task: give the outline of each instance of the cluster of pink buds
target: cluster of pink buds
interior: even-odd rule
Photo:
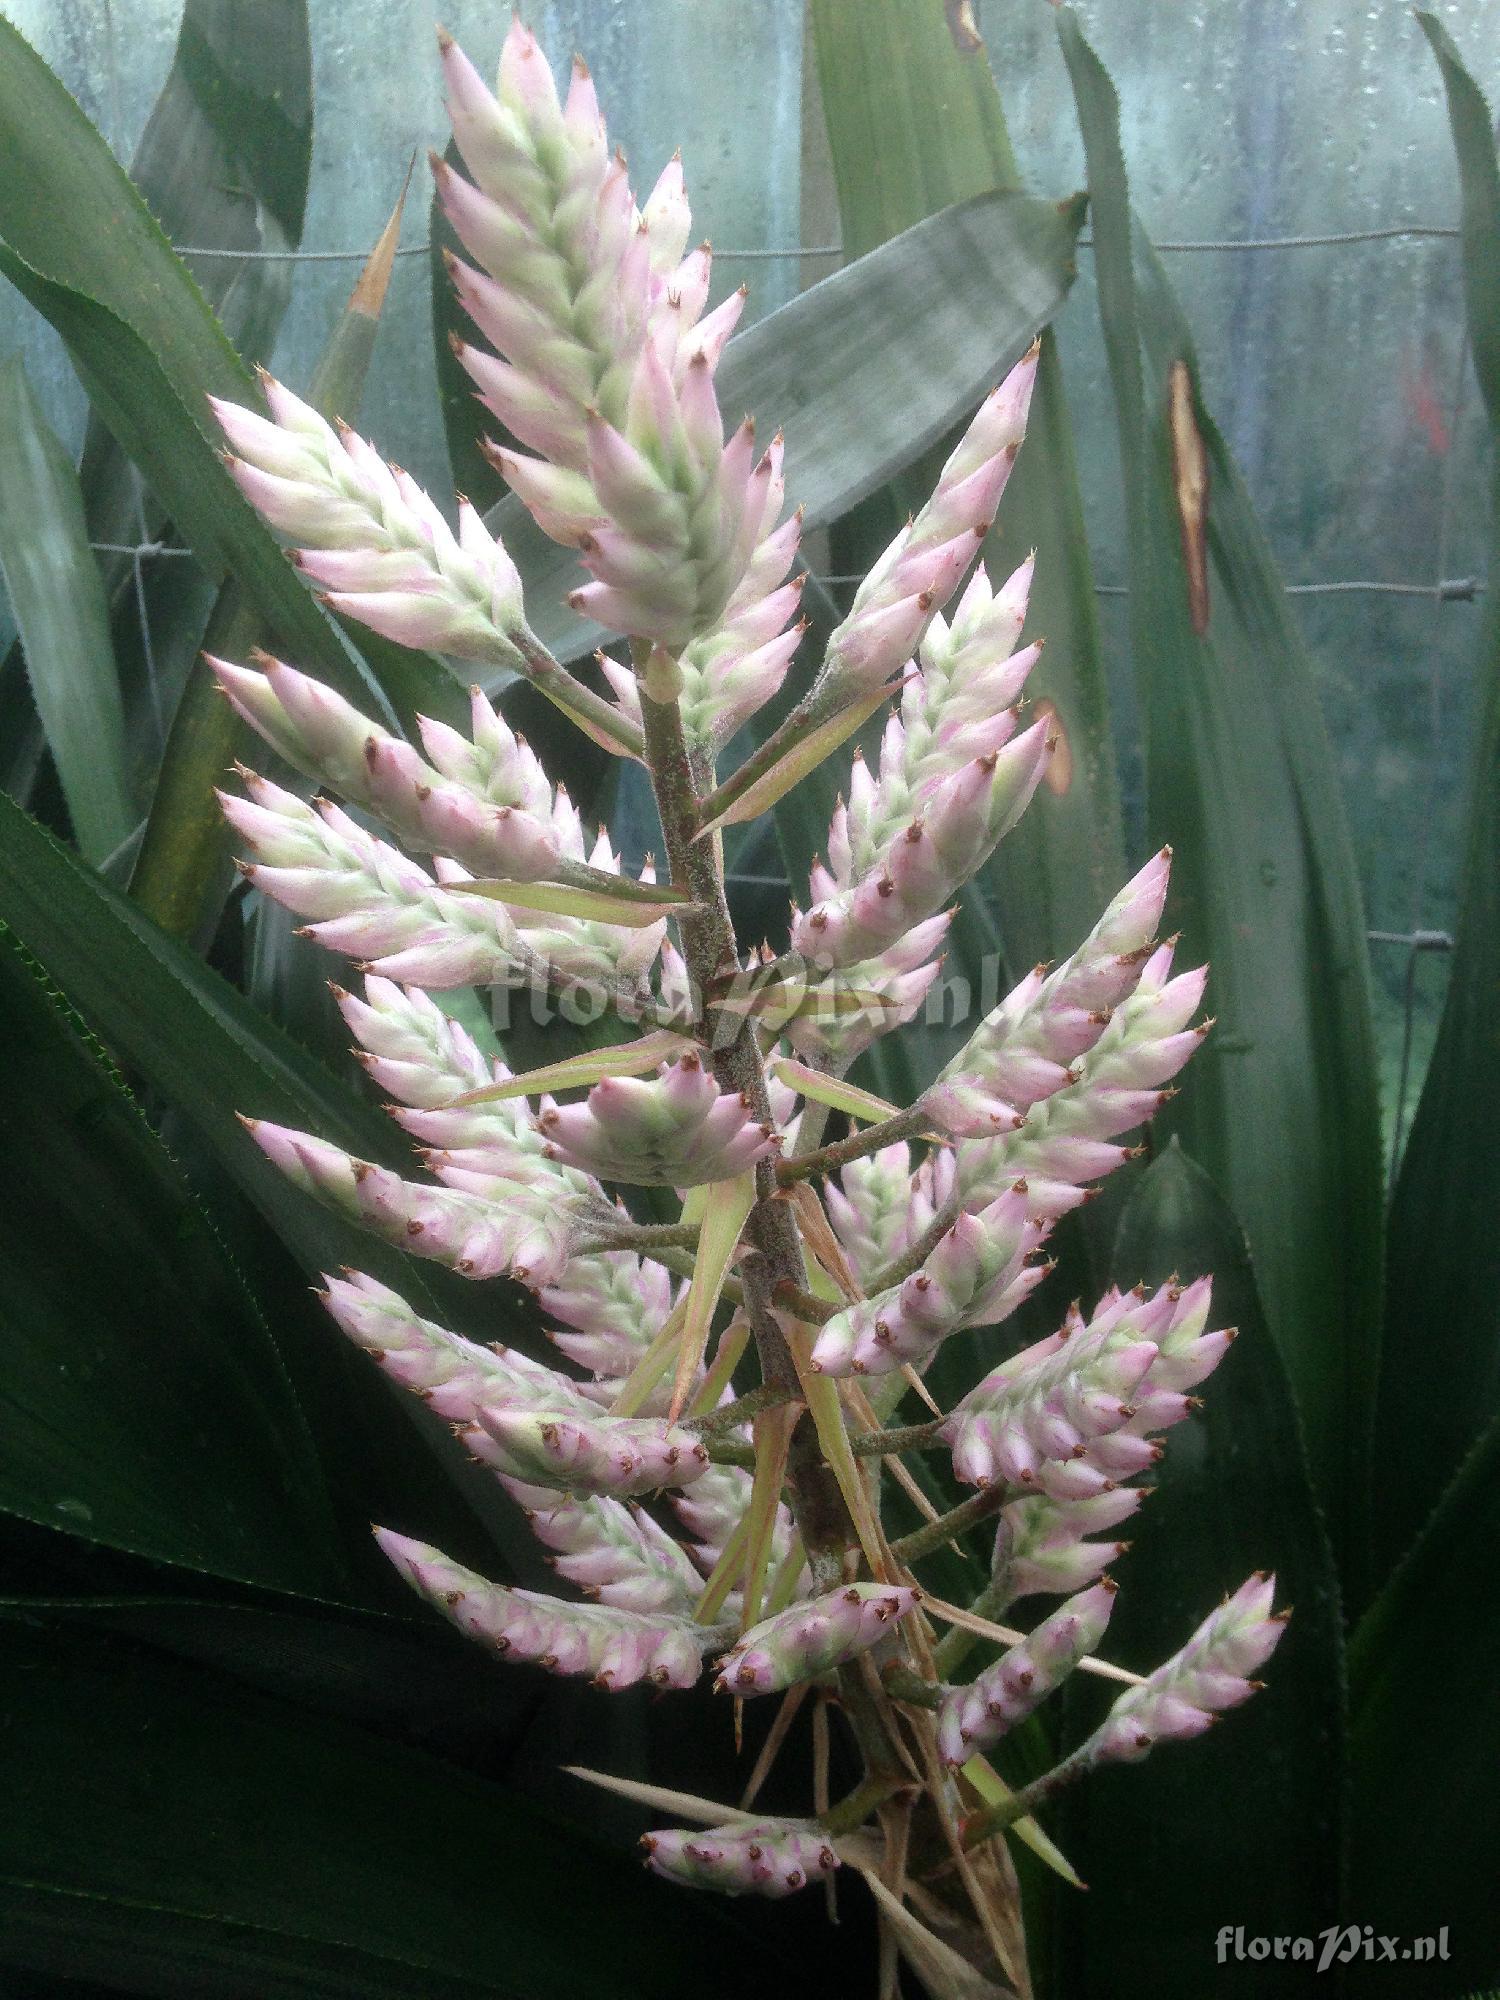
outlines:
[[[1262,1684],[1252,1677],[1271,1655],[1283,1634],[1288,1612],[1273,1612],[1274,1578],[1259,1573],[1249,1579],[1201,1624],[1183,1648],[1151,1673],[1142,1684],[1127,1688],[1077,1756],[1086,1764],[1140,1760],[1158,1743],[1197,1736],[1209,1728],[1223,1711],[1244,1703]]]
[[[919,1589],[856,1583],[776,1615],[745,1633],[725,1657],[718,1676],[721,1689],[742,1695],[771,1693],[826,1673],[874,1645],[893,1622],[913,1611],[921,1596]]]
[[[271,420],[233,403],[210,399],[229,444],[228,466],[242,491],[272,527],[297,544],[296,564],[311,580],[327,586],[326,601],[334,608],[398,642],[521,670],[521,582],[514,565],[471,506],[461,503],[456,535],[432,500],[400,469],[386,464],[370,445],[345,426],[337,430],[281,384],[261,376]]]
[[[693,1435],[659,1418],[613,1418],[480,1405],[476,1409],[476,1422],[459,1433],[477,1458],[509,1478],[568,1493],[630,1495],[690,1483],[708,1469],[708,1452]]]
[[[393,1288],[352,1270],[325,1281],[333,1320],[397,1384],[424,1399],[523,1513],[558,1577],[552,1593],[512,1588],[384,1527],[378,1543],[410,1587],[491,1652],[608,1687],[692,1687],[711,1658],[722,1692],[836,1706],[867,1772],[848,1799],[788,1821],[704,1807],[709,1829],[649,1835],[649,1865],[686,1885],[781,1897],[851,1860],[880,1885],[908,1882],[904,1843],[867,1867],[875,1842],[909,1814],[870,1815],[918,1785],[956,1854],[1085,1769],[1197,1731],[1246,1696],[1282,1629],[1267,1579],[1253,1579],[1147,1679],[1096,1658],[1146,1474],[1233,1337],[1209,1325],[1209,1280],[1112,1292],[994,1368],[929,1423],[927,1364],[1004,1322],[1046,1279],[1052,1230],[1128,1157],[1202,1037],[1203,968],[1178,969],[1158,934],[1170,883],[1166,850],[1127,882],[1071,956],[1020,981],[910,1107],[885,1106],[845,1077],[858,1053],[908,1020],[934,979],[955,896],[1035,798],[1057,744],[1051,713],[1024,702],[1039,643],[1023,644],[1033,561],[996,583],[979,558],[1027,424],[1036,350],[1005,374],[952,447],[932,495],[859,586],[800,704],[747,758],[719,769],[730,738],[775,695],[803,636],[781,447],[721,418],[714,379],[742,299],[711,306],[708,251],[691,249],[682,168],[674,160],[639,206],[581,63],[561,94],[532,34],[513,26],[493,93],[446,36],[441,54],[462,172],[435,162],[439,198],[466,250],[451,275],[477,333],[457,354],[507,438],[490,455],[543,530],[579,554],[573,604],[628,642],[595,682],[548,655],[527,623],[522,577],[471,507],[449,516],[367,444],[266,379],[264,411],[215,404],[237,481],[335,609],[397,641],[477,663],[494,686],[522,673],[607,751],[645,764],[661,824],[656,862],[631,873],[479,689],[466,731],[424,720],[408,740],[279,659],[214,663],[224,694],[280,764],[225,796],[250,890],[299,914],[309,936],[359,967],[362,989],[334,989],[364,1065],[413,1151],[389,1167],[244,1112],[255,1142],[294,1183],[381,1239],[479,1282],[504,1277],[533,1294],[510,1348],[490,1348],[422,1316]],[[878,760],[851,756],[806,908],[789,911],[785,954],[747,949],[731,921],[719,829],[771,803],[888,703]],[[1076,1670],[1131,1683],[1099,1730],[1027,1793],[962,1821],[956,1779]],[[606,1033],[515,1076],[479,996],[512,987],[595,994]],[[982,1520],[995,1522],[993,1573],[971,1607],[945,1605],[922,1565]],[[885,1526],[909,1450],[980,1491],[905,1534]],[[1019,1634],[991,1622],[1032,1596],[1067,1600]],[[983,1641],[992,1662],[957,1686],[939,1677]]]
[[[584,1675],[606,1688],[619,1689],[647,1679],[663,1687],[688,1687],[698,1680],[702,1667],[702,1632],[688,1618],[642,1613],[599,1604],[577,1604],[492,1583],[428,1546],[382,1529],[375,1531],[378,1544],[405,1580],[467,1635],[503,1655],[540,1665],[557,1674]]]
[[[939,1713],[938,1744],[946,1764],[961,1765],[1024,1719],[1092,1652],[1104,1634],[1113,1605],[1116,1586],[1106,1578],[1068,1601],[970,1683],[949,1692]]]
[[[1157,1461],[1162,1449],[1153,1436],[1190,1416],[1194,1404],[1187,1392],[1212,1372],[1234,1336],[1230,1329],[1205,1332],[1210,1289],[1206,1279],[1186,1288],[1165,1285],[1152,1295],[1111,1293],[1087,1322],[1075,1308],[1065,1328],[997,1367],[960,1401],[940,1432],[953,1449],[955,1475],[963,1482],[984,1486],[998,1478],[1015,1487],[1033,1488],[1060,1502],[1096,1499]]]
[[[461,342],[456,351],[488,408],[529,453],[494,447],[493,460],[548,535],[577,549],[593,580],[572,593],[575,606],[613,629],[677,650],[714,628],[745,577],[763,536],[774,532],[780,504],[779,450],[756,454],[753,422],[746,418],[726,441],[714,384],[715,369],[744,302],[739,294],[705,317],[712,268],[708,250],[686,251],[691,222],[680,164],[673,161],[638,211],[621,160],[611,154],[591,79],[579,61],[564,102],[532,34],[520,27],[507,37],[494,95],[451,40],[442,50],[454,135],[470,181],[436,164],[439,193],[450,221],[480,269],[453,258],[449,270],[463,307],[493,353]]]
[[[678,1187],[736,1179],[779,1146],[779,1136],[769,1121],[758,1121],[747,1095],[720,1092],[699,1054],[690,1049],[652,1080],[606,1076],[580,1105],[547,1108],[537,1121],[547,1140],[547,1155],[601,1178]]]
[[[652,1870],[684,1886],[712,1889],[730,1895],[753,1894],[778,1899],[833,1873],[838,1864],[834,1850],[818,1829],[787,1822],[762,1822],[692,1831],[681,1829],[663,1830],[643,1837],[642,1844]]]

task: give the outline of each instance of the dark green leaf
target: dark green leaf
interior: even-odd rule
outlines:
[[[267,360],[290,293],[295,264],[279,254],[301,241],[312,145],[312,76],[306,0],[186,0],[170,68],[132,160],[129,177],[170,241],[211,251],[260,253],[240,259],[226,253],[189,260],[199,288],[242,354],[252,360]],[[90,423],[81,467],[94,539],[123,544],[136,542],[142,522],[137,487],[127,459],[96,416]],[[158,508],[148,501],[147,529],[155,534],[164,522]],[[111,566],[115,578],[125,575],[129,559],[115,556]]]
[[[974,406],[1059,309],[1075,274],[1074,251],[1082,211],[1076,203],[1053,204],[1011,192],[986,194],[933,216],[806,291],[730,342],[717,378],[719,401],[726,413],[752,412],[762,435],[785,432],[788,501],[803,506],[808,530],[830,521],[886,482]],[[580,577],[576,554],[543,538],[514,496],[490,511],[489,524],[500,533],[526,579],[528,618],[559,657],[573,658],[599,643],[598,629],[566,613],[561,602]]]
[[[121,1636],[274,1695],[326,1709],[348,1721],[395,1728],[443,1754],[486,1760],[513,1753],[535,1722],[543,1703],[568,1691],[558,1683],[540,1693],[528,1674],[497,1672],[494,1658],[435,1619],[407,1592],[396,1616],[282,1596],[262,1602],[208,1597],[197,1595],[14,1595],[0,1598],[0,1618],[44,1618]]]
[[[1418,11],[1417,18],[1438,62],[1445,89],[1459,173],[1465,296],[1475,372],[1492,425],[1500,430],[1500,173],[1491,110],[1448,32],[1435,14]]]
[[[186,0],[171,66],[131,163],[131,177],[172,242],[255,253],[295,248],[301,241],[311,162],[313,125],[311,48],[306,0]],[[244,333],[265,325],[267,310],[255,297],[268,283],[247,268],[253,262],[281,266],[283,300],[286,292],[284,259],[227,257],[210,260],[222,269],[204,272],[198,282],[242,350],[260,354],[264,343]]]
[[[131,180],[171,241],[205,252],[185,259],[203,294],[246,360],[267,361],[291,293],[296,263],[287,255],[301,240],[312,144],[312,73],[306,0],[186,0],[171,67],[131,164]],[[134,660],[133,740],[147,738],[153,763],[163,753],[163,715],[198,739],[182,702],[218,592],[196,568],[171,563],[142,579],[143,609],[130,589],[118,609],[125,661]],[[82,469],[95,538],[124,545],[169,526],[157,498],[141,495],[139,478],[125,453],[96,415],[90,421]],[[154,801],[156,846],[171,789]],[[116,555],[105,566],[123,580],[129,558]],[[140,646],[142,625],[149,627],[149,654]],[[226,882],[220,848],[218,883]]]
[[[7,1088],[0,1102],[0,1149],[9,1194],[0,1212],[0,1387],[8,1444],[0,1462],[0,1508],[43,1525],[208,1573],[283,1588],[337,1593],[346,1580],[320,1470],[276,1349],[244,1286],[177,1167],[98,1052],[87,1047],[8,932],[0,945],[0,1010],[7,1024]]]
[[[406,1258],[296,1191],[266,1160],[238,1123],[240,1110],[310,1130],[361,1155],[413,1167],[391,1124],[269,1023],[239,993],[61,848],[6,799],[0,798],[0,914],[120,1058],[187,1116],[309,1276],[350,1263],[383,1279],[431,1315],[478,1338],[515,1338],[519,1322],[511,1287],[472,1284]],[[330,1470],[330,1482],[347,1521],[360,1513],[367,1524],[371,1493],[382,1493],[408,1530],[459,1539],[482,1568],[487,1549],[476,1537],[473,1511],[513,1547],[520,1539],[517,1518],[491,1480],[466,1467],[439,1424],[412,1397],[394,1394],[367,1360],[313,1317],[288,1324],[284,1354]]]
[[[1378,1444],[1378,1546],[1387,1564],[1403,1550],[1467,1448],[1500,1409],[1500,1238],[1494,1226],[1500,1195],[1500,1047],[1495,1024],[1500,983],[1500,592],[1490,590],[1481,631],[1479,667],[1480,702],[1460,911],[1444,1015],[1402,1165],[1391,1216],[1390,1268]],[[1500,174],[1487,106],[1442,27],[1430,16],[1419,16],[1443,71],[1460,170],[1467,305],[1476,369],[1495,432],[1500,470]],[[1492,517],[1500,529],[1500,489],[1497,484]]]
[[[102,581],[89,541],[77,473],[37,404],[18,357],[0,367],[0,565],[20,634],[35,702],[81,852],[97,865],[127,838],[137,822],[126,765],[124,720]]]
[[[355,698],[370,699],[370,689],[335,629],[297,578],[217,458],[205,398],[208,393],[253,400],[254,383],[181,262],[102,140],[58,81],[10,23],[0,20],[0,131],[5,138],[7,170],[0,182],[0,268],[62,334],[99,415],[136,463],[206,570],[217,579],[232,572],[274,636],[304,665]],[[449,696],[449,677],[429,656],[406,653],[406,680],[391,700],[408,717],[418,691],[440,704]]]
[[[7,171],[0,193],[0,232],[12,258],[56,287],[96,300],[137,332],[184,395],[206,388],[239,395],[249,386],[249,374],[156,222],[101,138],[60,83],[11,23],[0,23],[0,126],[6,141]]]
[[[0,1712],[17,1747],[0,1844],[0,1962],[17,1971],[104,1978],[140,1993],[196,2000],[470,2000],[687,2000],[702,1993],[705,1961],[724,2000],[792,1989],[797,1967],[740,1922],[645,1876],[628,1853],[610,1848],[498,1785],[348,1723],[254,1693],[205,1670],[61,1623],[0,1621]]]
[[[1352,1813],[1350,1908],[1378,1914],[1380,1931],[1428,1933],[1449,1925],[1454,1958],[1443,1974],[1448,1992],[1500,1975],[1500,1909],[1493,1894],[1500,1849],[1492,1786],[1500,1743],[1494,1688],[1500,1625],[1488,1575],[1500,1529],[1500,1420],[1492,1420],[1409,1553],[1356,1628],[1350,1650]],[[1462,1830],[1459,1843],[1443,1838],[1441,1829]]]
[[[1220,1023],[1167,1118],[1227,1197],[1248,1235],[1267,1314],[1297,1395],[1313,1470],[1340,1557],[1358,1574],[1368,1513],[1368,1453],[1378,1342],[1382,1221],[1377,1102],[1364,922],[1347,825],[1305,649],[1236,467],[1201,401],[1191,336],[1149,246],[1131,243],[1114,88],[1066,8],[1058,17],[1088,154],[1100,290],[1116,319],[1111,342],[1128,502],[1132,642],[1147,734],[1148,819],[1153,839],[1176,849],[1169,928],[1183,931],[1182,965],[1210,960],[1209,1003]],[[1206,517],[1177,502],[1198,451],[1208,472]],[[1138,321],[1142,415],[1138,425],[1131,315]]]
[[[1267,1328],[1240,1230],[1206,1175],[1174,1144],[1147,1170],[1121,1221],[1114,1272],[1121,1286],[1214,1274],[1213,1325],[1238,1325],[1240,1337],[1202,1390],[1203,1410],[1169,1432],[1157,1490],[1143,1511],[1131,1550],[1117,1567],[1120,1591],[1104,1651],[1127,1666],[1146,1672],[1181,1645],[1221,1596],[1259,1567],[1278,1573],[1278,1601],[1296,1607],[1288,1632],[1265,1671],[1266,1689],[1202,1740],[1160,1748],[1140,1766],[1098,1773],[1072,1794],[1058,1840],[1090,1887],[1064,1911],[1062,1992],[1127,2000],[1213,1993],[1216,2000],[1261,2000],[1303,1989],[1259,1963],[1219,1967],[1214,1951],[1221,1925],[1243,1925],[1248,1935],[1314,1935],[1339,1914],[1340,1761],[1343,1715],[1340,1609],[1330,1551],[1312,1491],[1287,1374]],[[1108,1693],[1069,1684],[1068,1744],[1093,1722]],[[1359,1903],[1358,1910],[1389,1930],[1384,1905]]]

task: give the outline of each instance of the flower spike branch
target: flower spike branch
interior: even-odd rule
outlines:
[[[224,798],[249,887],[298,913],[310,938],[355,964],[363,983],[334,989],[358,1055],[416,1153],[398,1169],[242,1111],[254,1142],[294,1184],[384,1240],[482,1283],[503,1277],[532,1291],[555,1354],[484,1347],[355,1270],[325,1280],[331,1318],[401,1388],[423,1398],[527,1519],[558,1577],[555,1592],[524,1591],[464,1568],[419,1539],[421,1521],[376,1530],[381,1549],[416,1594],[494,1654],[614,1689],[714,1684],[733,1701],[776,1692],[840,1716],[863,1775],[831,1806],[821,1750],[805,1818],[768,1819],[639,1784],[626,1791],[706,1824],[648,1835],[647,1864],[674,1882],[730,1894],[788,1895],[852,1860],[895,1919],[921,1930],[936,1879],[990,1923],[970,1849],[1041,1807],[1060,1785],[1199,1732],[1250,1695],[1283,1627],[1268,1578],[1253,1578],[1149,1676],[1097,1660],[1147,1475],[1228,1348],[1206,1278],[1105,1294],[938,1406],[923,1374],[942,1349],[945,1379],[1048,1278],[1050,1233],[1125,1158],[1202,1040],[1204,975],[1157,937],[1171,872],[1165,849],[1126,883],[1068,959],[1028,973],[911,1105],[889,1105],[843,1080],[853,1056],[909,1019],[934,978],[956,896],[1032,804],[1054,751],[1053,723],[1025,701],[1040,642],[1022,645],[1034,560],[992,579],[979,554],[1024,436],[1037,350],[1022,357],[959,436],[928,499],[860,584],[801,704],[755,753],[721,772],[726,745],[775,693],[802,638],[780,444],[717,402],[716,371],[743,297],[713,306],[677,160],[638,201],[581,62],[561,89],[528,28],[510,28],[493,91],[446,36],[440,51],[461,170],[434,163],[439,196],[466,252],[449,269],[475,331],[457,355],[506,437],[490,454],[540,526],[579,554],[574,603],[623,640],[594,693],[536,645],[515,564],[466,503],[451,517],[365,442],[265,378],[265,410],[214,403],[237,482],[335,608],[398,641],[528,676],[589,734],[646,764],[660,822],[656,861],[633,876],[480,692],[466,732],[426,720],[408,742],[283,660],[214,661],[223,692],[305,790],[245,770]],[[843,760],[841,800],[781,958],[735,935],[716,834],[831,757]],[[517,1077],[433,995],[522,987],[588,994],[611,1028],[591,1050]],[[1103,1723],[1043,1778],[1011,1795],[983,1758],[1078,1669],[1128,1683]],[[994,1536],[989,1579],[965,1607],[945,1601],[929,1568],[955,1539]],[[844,738],[884,708],[879,756],[844,758]],[[994,1622],[1028,1599],[1050,1600],[1021,1629]],[[902,1461],[921,1451],[941,1506]]]

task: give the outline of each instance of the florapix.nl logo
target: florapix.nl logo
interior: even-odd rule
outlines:
[[[1441,1926],[1435,1933],[1410,1939],[1381,1934],[1371,1924],[1330,1925],[1314,1936],[1247,1936],[1244,1926],[1221,1926],[1216,1939],[1217,1963],[1308,1961],[1318,1973],[1352,1963],[1435,1963],[1449,1960],[1448,1926]]]

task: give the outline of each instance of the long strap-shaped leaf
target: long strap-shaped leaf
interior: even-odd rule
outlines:
[[[1131,633],[1146,725],[1149,831],[1176,851],[1170,928],[1182,928],[1185,962],[1211,961],[1209,997],[1220,1024],[1169,1118],[1230,1201],[1255,1251],[1266,1310],[1298,1397],[1315,1475],[1340,1555],[1356,1559],[1367,1519],[1369,1442],[1378,1342],[1382,1223],[1376,1086],[1363,913],[1349,835],[1307,655],[1237,469],[1201,401],[1192,338],[1149,246],[1132,242],[1114,88],[1066,8],[1058,20],[1086,141],[1100,286],[1127,321],[1111,344],[1131,528]],[[1138,426],[1129,313],[1137,318],[1143,399]]]
[[[1047,1823],[1090,1886],[1089,1896],[1068,1902],[1058,1991],[1094,1991],[1094,1967],[1109,1964],[1108,2000],[1151,2000],[1165,1994],[1233,1993],[1195,1970],[1195,1960],[1226,1919],[1257,1931],[1316,1932],[1339,1902],[1343,1707],[1340,1604],[1331,1555],[1315,1501],[1286,1370],[1268,1333],[1244,1240],[1225,1202],[1198,1165],[1174,1144],[1143,1175],[1122,1217],[1112,1276],[1123,1286],[1214,1274],[1213,1324],[1238,1326],[1238,1338],[1203,1391],[1203,1410],[1166,1435],[1147,1527],[1119,1568],[1121,1587],[1109,1633],[1110,1656],[1147,1670],[1168,1656],[1233,1584],[1258,1567],[1278,1573],[1278,1600],[1294,1606],[1291,1632],[1267,1676],[1267,1691],[1189,1756],[1162,1752],[1133,1771],[1129,1787],[1092,1786]],[[1064,1692],[1061,1742],[1076,1742],[1098,1713],[1097,1694],[1078,1680]],[[1129,1921],[1128,1912],[1166,1880],[1173,1883],[1174,1922],[1148,1937]],[[1278,1991],[1250,1980],[1246,1998]],[[1264,1853],[1278,1856],[1274,1871],[1257,1867]]]
[[[123,710],[102,580],[91,548],[77,473],[39,408],[18,357],[0,369],[0,563],[24,650],[33,696],[81,852],[98,865],[131,834],[137,819],[128,778]]]
[[[392,1125],[264,1018],[233,988],[0,795],[0,915],[123,1061],[185,1115],[309,1276],[351,1264],[386,1281],[424,1313],[479,1339],[516,1339],[515,1307],[483,1288],[408,1259],[298,1192],[266,1161],[238,1123],[241,1110],[316,1132],[364,1157],[401,1163]],[[521,1550],[513,1509],[485,1483],[470,1482],[414,1398],[393,1396],[366,1360],[316,1321],[293,1329],[284,1353],[311,1421],[353,1491],[372,1479],[401,1505],[415,1507],[475,1560],[487,1559],[472,1513]],[[444,1475],[461,1483],[462,1501],[433,1476],[433,1462],[412,1426],[425,1431]]]
[[[171,64],[130,163],[129,178],[170,241],[220,252],[244,250],[244,259],[225,254],[184,260],[197,287],[244,358],[266,362],[291,295],[296,263],[283,254],[301,243],[312,150],[313,86],[307,0],[185,0]],[[128,460],[96,416],[89,423],[80,467],[94,539],[123,545],[135,541],[141,528],[139,498]],[[129,569],[129,556],[109,554],[103,563],[107,578],[118,583]],[[154,534],[163,520],[147,500],[147,527]]]
[[[1500,1820],[1494,1811],[1493,1776],[1500,1753],[1500,1718],[1494,1696],[1496,1656],[1500,1645],[1500,1599],[1486,1584],[1500,1532],[1500,1418],[1494,1418],[1469,1455],[1424,1529],[1357,1627],[1350,1648],[1350,1756],[1352,1803],[1349,1906],[1384,1910],[1381,1929],[1432,1934],[1440,1921],[1447,1924],[1451,1962],[1443,1966],[1445,1989],[1460,1993],[1493,1979],[1500,1962],[1500,1907],[1492,1890],[1500,1864]],[[1465,1829],[1463,1866],[1455,1868],[1450,1847],[1432,1831],[1443,1826]]]
[[[1459,920],[1443,1019],[1401,1169],[1391,1216],[1390,1270],[1377,1459],[1381,1472],[1376,1546],[1388,1562],[1401,1553],[1432,1504],[1435,1491],[1485,1424],[1500,1411],[1500,1201],[1500,1051],[1496,1015],[1500,1004],[1500,593],[1492,584],[1481,629],[1477,679],[1481,691]],[[1459,169],[1465,289],[1475,369],[1492,425],[1495,465],[1492,533],[1500,538],[1500,173],[1488,107],[1445,30],[1432,15],[1419,16],[1443,75]]]
[[[369,689],[333,626],[289,568],[277,544],[229,479],[207,430],[206,394],[253,400],[254,382],[185,268],[105,144],[55,76],[9,21],[0,20],[0,130],[7,170],[0,178],[0,268],[61,333],[98,414],[137,464],[157,498],[211,576],[233,573],[270,628],[298,660],[354,698],[368,699]],[[453,683],[436,661],[413,652],[404,659],[405,684],[393,692],[392,705],[409,717],[416,701],[430,700],[439,711],[454,695]]]
[[[697,2000],[709,1962],[721,2000],[751,2000],[804,1975],[826,1992],[837,1990],[840,1947],[809,1934],[794,1965],[719,1912],[716,1899],[650,1894],[624,1838],[604,1839],[598,1796],[567,1780],[544,1810],[518,1792],[301,1699],[268,1697],[234,1678],[83,1627],[34,1615],[0,1619],[0,1705],[26,1751],[9,1776],[10,1809],[0,1830],[0,1955],[11,1991],[35,1991],[33,1969],[144,1994],[192,1993],[199,2000],[559,2000]],[[469,1733],[492,1761],[504,1740],[476,1720]],[[443,1682],[459,1663],[450,1655],[432,1675]]]
[[[53,1530],[213,1575],[280,1589],[340,1594],[349,1588],[321,1470],[271,1335],[190,1185],[110,1066],[8,931],[0,929],[0,1011],[6,1023],[6,1088],[0,1100],[0,1171],[8,1191],[0,1212],[0,1403],[5,1409],[6,1448],[0,1455],[0,1510]]]
[[[306,0],[185,0],[172,61],[131,163],[129,176],[170,240],[215,251],[245,250],[245,259],[220,254],[193,261],[196,283],[247,360],[268,360],[296,266],[278,253],[299,244],[311,153],[312,83]],[[97,555],[107,596],[116,603],[115,646],[124,696],[127,737],[133,751],[149,760],[160,747],[160,724],[201,636],[201,620],[212,593],[175,563],[147,568],[142,577],[144,610],[133,589],[127,545],[157,536],[166,524],[158,502],[142,494],[131,461],[95,413],[87,426],[80,470],[91,540],[116,546]],[[27,805],[42,746],[41,724],[28,701],[12,700],[0,716],[7,792]],[[23,695],[18,645],[0,665],[0,697]]]

